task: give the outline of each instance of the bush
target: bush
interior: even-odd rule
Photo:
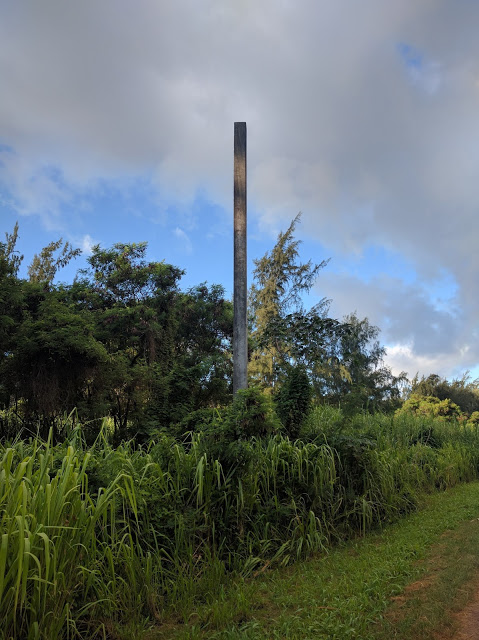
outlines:
[[[277,413],[288,435],[292,438],[297,438],[300,432],[301,426],[311,407],[312,390],[307,373],[304,367],[301,366],[289,367],[286,379],[280,389],[275,399]]]
[[[441,400],[433,396],[421,396],[417,394],[412,394],[410,398],[405,402],[401,408],[396,411],[396,415],[400,415],[404,413],[412,413],[418,415],[430,416],[446,418],[454,418],[459,419],[462,415],[460,407],[449,399]]]
[[[224,425],[225,433],[232,439],[248,439],[252,437],[261,438],[277,433],[281,432],[281,424],[276,414],[274,405],[272,399],[257,387],[250,387],[250,388],[238,391],[233,402],[228,408],[225,414]]]
[[[474,411],[469,418],[467,422],[468,425],[471,426],[475,427],[479,426],[479,411]]]
[[[306,441],[313,441],[319,438],[322,442],[326,440],[327,435],[341,432],[344,428],[346,424],[346,419],[341,409],[326,404],[314,407],[310,412],[303,422],[300,432],[300,438]]]
[[[225,408],[202,408],[189,413],[178,423],[169,428],[168,432],[172,433],[175,437],[182,438],[189,434],[202,432],[209,429],[216,424],[220,422],[225,411]]]

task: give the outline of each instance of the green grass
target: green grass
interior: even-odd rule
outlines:
[[[371,637],[380,640],[392,638],[399,640],[412,640],[418,638],[425,640],[437,640],[439,629],[441,638],[453,638],[457,629],[457,620],[454,614],[461,611],[470,600],[477,599],[479,560],[479,519],[477,511],[472,519],[468,519],[455,528],[444,532],[431,548],[424,561],[419,579],[408,586],[403,593],[393,600],[384,617],[376,627],[376,633]]]
[[[168,620],[177,620],[198,626],[208,625],[213,629],[229,607],[228,585],[261,576],[273,567],[287,566],[400,519],[415,509],[423,493],[444,489],[477,478],[479,466],[479,436],[476,429],[429,419],[359,416],[349,420],[330,408],[317,408],[309,418],[299,441],[280,436],[228,440],[218,424],[181,442],[164,433],[143,449],[126,443],[114,449],[101,434],[92,448],[83,445],[79,428],[71,433],[68,441],[55,447],[35,439],[0,444],[0,639],[59,640],[66,638],[140,638],[147,627]],[[251,581],[235,587],[236,624],[248,624],[240,633],[254,633],[258,620],[251,618],[249,593],[257,582]],[[346,564],[328,571],[338,589],[346,588],[349,570]],[[302,617],[307,606],[298,602],[287,614],[287,625]],[[280,599],[264,606],[271,618],[270,605],[280,619],[285,606]],[[334,625],[336,605],[325,603],[321,611]],[[341,637],[354,637],[358,626],[350,620]],[[210,606],[207,620],[195,612]],[[326,568],[335,551],[321,561]],[[295,588],[304,596],[308,595],[297,581]],[[332,600],[341,597],[333,591]]]
[[[475,482],[427,497],[422,509],[383,531],[339,546],[329,553],[234,585],[191,614],[188,623],[172,625],[152,631],[145,637],[149,640],[210,638],[227,639],[240,638],[253,640],[283,638],[339,640],[349,638],[359,640],[387,640],[394,637],[408,640],[429,638],[439,625],[449,624],[451,601],[455,595],[454,608],[459,608],[471,593],[466,586],[479,567],[479,483]],[[428,592],[407,598],[399,614],[386,615],[398,602],[391,599],[401,593],[409,582],[431,574],[436,576]]]
[[[120,473],[107,488],[99,491],[94,500],[87,492],[88,480],[86,470],[92,453],[79,451],[66,444],[60,454],[47,443],[34,440],[29,443],[17,442],[15,446],[7,447],[0,453],[0,529],[1,535],[0,558],[0,637],[17,640],[64,637],[66,630],[72,638],[97,633],[90,625],[92,612],[97,620],[106,613],[111,616],[125,601],[125,595],[135,591],[135,575],[121,574],[116,565],[120,562],[125,569],[130,568],[132,557],[141,555],[141,550],[135,549],[129,530],[116,516],[116,502],[128,506],[134,518],[136,506],[130,477]]]

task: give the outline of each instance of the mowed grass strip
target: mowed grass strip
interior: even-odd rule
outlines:
[[[417,580],[407,585],[403,592],[394,598],[371,639],[395,638],[399,640],[410,640],[419,638],[423,640],[443,640],[455,638],[468,614],[467,604],[471,602],[476,603],[479,592],[479,519],[476,514],[473,518],[462,523],[455,529],[445,531],[431,548],[425,559],[422,574]]]
[[[345,639],[384,640],[392,638],[434,638],[435,629],[442,625],[443,633],[454,630],[454,619],[450,610],[459,610],[471,596],[471,582],[479,566],[479,482],[472,482],[424,498],[421,509],[379,532],[350,542],[312,559],[287,568],[261,572],[254,578],[223,589],[219,595],[206,600],[205,604],[192,612],[186,624],[169,624],[149,632],[144,640],[212,638],[276,639],[283,638],[341,640]]]

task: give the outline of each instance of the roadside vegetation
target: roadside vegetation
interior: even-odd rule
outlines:
[[[467,378],[451,382],[432,376],[408,383],[405,375],[395,376],[383,363],[384,350],[377,341],[379,330],[353,314],[340,321],[328,317],[328,300],[306,309],[303,300],[324,264],[298,263],[298,242],[293,238],[297,217],[270,252],[256,262],[255,279],[250,292],[250,388],[231,397],[231,355],[232,309],[220,286],[203,284],[183,293],[178,286],[182,270],[163,263],[145,261],[146,244],[94,249],[87,269],[70,285],[53,283],[57,271],[76,255],[68,244],[52,243],[33,259],[27,280],[18,277],[21,258],[16,252],[18,227],[0,245],[0,636],[3,640],[83,638],[148,638],[147,629],[157,634],[172,633],[177,622],[187,623],[221,594],[277,568],[287,566],[389,525],[417,508],[424,496],[479,477],[478,385]],[[190,633],[214,628],[216,612]]]
[[[198,607],[185,623],[165,625],[144,636],[149,640],[245,639],[258,640],[289,638],[293,640],[392,640],[443,640],[461,637],[456,635],[463,627],[459,613],[477,593],[479,523],[477,516],[479,510],[478,483],[457,486],[443,493],[428,494],[421,501],[421,509],[382,530],[347,542],[309,559],[235,583]],[[470,630],[472,635],[477,628],[473,617]]]

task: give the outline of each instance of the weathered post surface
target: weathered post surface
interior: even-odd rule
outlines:
[[[233,339],[233,390],[234,396],[238,390],[247,388],[247,181],[246,122],[234,122],[234,129],[234,316]]]

